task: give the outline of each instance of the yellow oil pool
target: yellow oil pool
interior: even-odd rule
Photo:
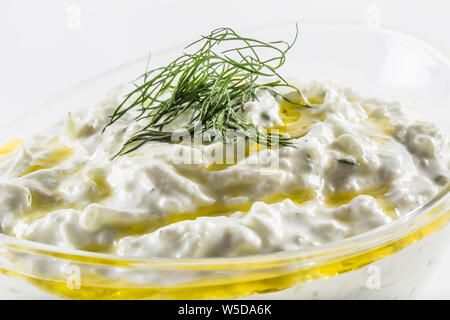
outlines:
[[[23,139],[18,138],[10,141],[4,144],[0,145],[0,156],[8,154],[18,149],[21,144],[23,140]]]

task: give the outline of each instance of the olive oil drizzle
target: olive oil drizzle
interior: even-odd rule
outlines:
[[[0,146],[0,156],[6,155],[18,149],[21,144],[23,140],[24,139],[16,138],[18,139],[14,139],[1,145]]]
[[[384,213],[392,218],[396,219],[399,215],[398,210],[386,196],[390,189],[388,185],[381,184],[381,185],[371,188],[363,190],[356,192],[337,192],[324,195],[324,204],[329,207],[334,208],[347,204],[355,198],[360,195],[368,195],[373,197],[376,201],[378,206],[382,209]]]
[[[50,150],[45,156],[34,161],[34,163],[26,170],[20,175],[24,176],[33,172],[40,170],[52,168],[58,165],[70,157],[73,153],[73,149],[64,145],[62,146],[58,146]]]
[[[308,132],[311,125],[317,121],[321,121],[325,120],[325,114],[316,111],[316,113],[313,108],[305,108],[300,105],[284,100],[280,102],[279,111],[279,115],[283,123],[283,125],[272,128],[266,128],[264,132],[284,135],[288,134],[292,138],[299,138],[303,136]],[[206,170],[204,171],[211,172],[223,170],[237,164],[236,157],[234,161],[227,161],[225,154],[225,146],[224,148],[224,156],[221,163],[214,162],[204,169]],[[251,141],[250,140],[246,146],[245,154],[245,158],[252,154],[266,149],[270,149],[272,147]],[[308,104],[321,104],[325,100],[322,98],[308,98],[307,100]]]
[[[305,135],[309,130],[312,124],[316,122],[325,120],[326,115],[318,111],[313,108],[301,108],[297,105],[284,100],[280,105],[280,110],[279,112],[283,125],[275,128],[282,134],[288,134],[292,138],[299,138]],[[323,98],[320,99],[316,98],[308,98],[307,100],[309,104],[318,104],[323,103]]]
[[[163,217],[151,218],[147,221],[143,223],[124,225],[119,227],[120,234],[123,236],[137,236],[149,233],[166,226],[179,222],[205,217],[217,217],[222,216],[226,217],[239,212],[244,214],[248,213],[255,202],[262,202],[268,204],[273,204],[278,203],[284,200],[289,199],[297,205],[301,205],[308,201],[316,198],[317,194],[315,190],[311,189],[300,189],[287,193],[275,193],[267,196],[259,200],[239,203],[231,205],[218,204],[199,206],[194,212],[188,212],[170,213]]]

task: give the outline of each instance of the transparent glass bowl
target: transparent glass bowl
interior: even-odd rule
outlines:
[[[255,298],[307,299],[318,298],[408,298],[417,296],[435,264],[446,250],[450,233],[450,197],[448,184],[443,191],[428,203],[391,223],[360,235],[316,248],[306,250],[248,257],[181,260],[153,259],[140,259],[66,249],[18,239],[0,234],[0,298],[52,298],[59,297],[81,299],[180,299]],[[372,31],[359,24],[344,22],[302,22],[300,26],[300,37],[290,53],[282,74],[297,76],[312,80],[333,80],[362,92],[367,95],[412,102],[425,119],[432,121],[446,129],[450,99],[450,63],[431,46],[412,36],[390,30]],[[93,78],[76,86],[36,108],[25,110],[20,119],[8,119],[10,124],[0,129],[0,143],[35,132],[61,118],[69,111],[84,108],[94,101],[101,99],[109,89],[126,81],[134,79],[145,70],[148,61],[144,58]],[[249,30],[250,35],[268,40],[293,38],[295,26],[291,24]],[[179,53],[182,45],[151,55],[150,67],[160,65]]]

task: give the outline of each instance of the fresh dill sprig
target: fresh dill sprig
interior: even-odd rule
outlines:
[[[208,132],[212,141],[221,140],[229,143],[227,131],[232,130],[260,144],[269,146],[273,144],[290,145],[290,138],[280,134],[263,131],[243,117],[244,103],[257,100],[256,90],[267,89],[274,95],[281,95],[276,91],[276,87],[290,87],[298,93],[300,101],[295,103],[305,107],[309,107],[302,93],[279,75],[277,71],[285,62],[286,54],[296,41],[298,33],[298,25],[293,42],[280,41],[266,42],[241,36],[229,28],[218,28],[187,46],[184,53],[166,66],[148,71],[138,79],[142,84],[135,83],[136,88],[127,95],[110,117],[109,123],[105,126],[104,130],[133,109],[138,112],[134,119],[138,121],[144,119],[148,121],[143,128],[132,134],[122,147],[116,156],[132,152],[148,142],[152,141],[171,142],[174,132],[166,128],[183,114],[189,114],[189,121],[182,127],[181,132],[176,131],[178,136],[192,135],[196,132]],[[266,78],[266,83],[260,80]]]

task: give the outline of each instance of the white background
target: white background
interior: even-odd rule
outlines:
[[[365,21],[374,8],[379,11],[382,25],[392,27],[417,35],[439,48],[450,57],[450,20],[448,16],[450,9],[450,2],[445,0],[378,0],[264,1],[227,0],[223,1],[167,1],[57,0],[24,1],[16,0],[2,0],[0,6],[0,93],[2,108],[14,113],[41,102],[59,91],[96,74],[145,55],[149,52],[194,39],[200,34],[219,26],[227,26],[244,28],[305,19],[320,19]],[[450,298],[450,254],[434,274],[423,298]]]

